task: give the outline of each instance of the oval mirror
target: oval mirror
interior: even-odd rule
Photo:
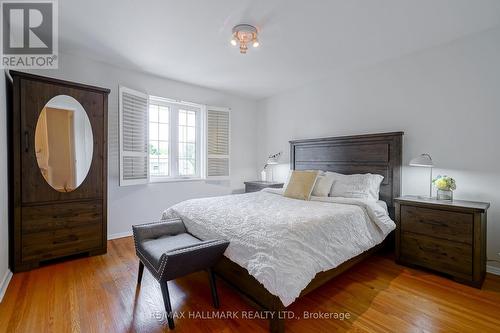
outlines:
[[[73,97],[65,95],[58,95],[50,100],[42,109],[36,125],[35,138],[35,152],[38,165],[44,178],[51,187],[60,192],[70,192],[76,189],[84,181],[90,168],[93,154],[93,138],[91,125],[88,117],[82,105]]]

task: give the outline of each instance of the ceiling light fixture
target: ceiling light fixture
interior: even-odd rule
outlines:
[[[258,31],[254,26],[246,24],[235,25],[232,30],[232,34],[231,45],[237,46],[239,42],[240,52],[245,55],[248,49],[248,44],[251,43],[254,48],[258,47],[260,45],[258,39]]]

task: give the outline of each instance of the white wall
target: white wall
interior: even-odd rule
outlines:
[[[448,174],[456,179],[458,188],[455,194],[456,198],[491,202],[488,218],[488,258],[500,260],[500,198],[500,27],[441,46],[351,73],[338,73],[328,78],[278,95],[259,102],[259,129],[263,129],[259,136],[259,158],[262,162],[267,154],[281,150],[285,153],[281,160],[285,162],[290,158],[288,140],[293,139],[395,131],[404,130],[404,166],[413,157],[424,152],[430,153],[439,169],[434,174]],[[419,168],[403,167],[403,194],[425,194],[428,189],[428,170]],[[275,173],[282,178],[288,166],[279,166]]]
[[[108,118],[108,160],[108,235],[117,235],[131,232],[131,225],[158,220],[163,210],[176,203],[191,198],[226,194],[243,190],[243,181],[257,177],[256,164],[256,102],[214,90],[165,79],[113,66],[88,59],[66,54],[60,54],[58,70],[42,70],[33,72],[40,75],[50,76],[73,81],[110,88]],[[232,127],[231,168],[232,174],[230,182],[215,183],[194,182],[160,183],[123,187],[119,187],[118,134],[118,88],[119,84],[154,95],[179,99],[211,105],[232,107]]]
[[[0,74],[0,302],[4,292],[3,288],[6,287],[7,281],[5,281],[9,278],[8,259],[8,213],[7,209],[8,203],[8,198],[7,167],[7,129],[6,125],[7,121],[6,104],[6,79],[3,70]]]

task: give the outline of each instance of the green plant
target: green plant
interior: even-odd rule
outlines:
[[[437,189],[442,190],[448,191],[452,191],[456,189],[456,183],[454,179],[448,176],[444,175],[442,176],[440,175],[435,178],[434,178],[432,182]]]

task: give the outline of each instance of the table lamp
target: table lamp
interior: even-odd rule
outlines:
[[[264,166],[262,171],[261,172],[261,179],[262,181],[266,181],[267,179],[266,173],[266,169],[268,165],[277,165],[278,163],[279,157],[281,156],[282,152],[280,152],[273,154],[269,155],[266,163]],[[273,181],[273,173],[272,176],[271,181]]]
[[[427,198],[432,198],[432,179],[433,181],[432,174],[432,169],[434,166],[432,159],[430,155],[426,153],[423,153],[416,157],[411,160],[409,164],[411,166],[421,167],[430,168],[430,176],[429,193],[429,197]]]

